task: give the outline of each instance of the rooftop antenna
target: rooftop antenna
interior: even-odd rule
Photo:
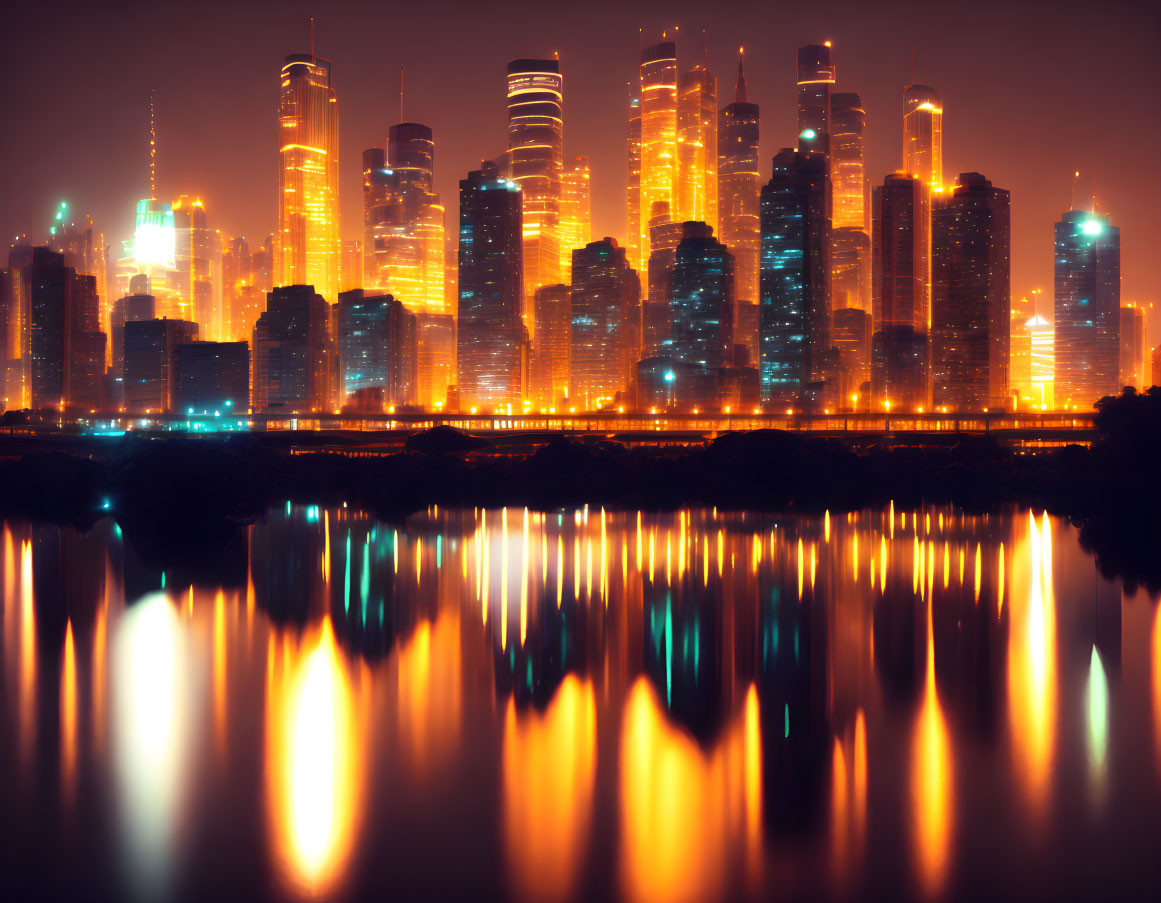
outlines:
[[[313,15],[309,20],[309,39],[310,51],[312,62],[315,58],[314,25],[315,21]]]
[[[1069,210],[1075,210],[1075,196],[1078,179],[1080,174],[1079,170],[1074,172],[1074,178],[1071,184],[1070,205]]]
[[[400,68],[400,79],[399,102],[399,122],[404,123],[404,67],[401,63]]]
[[[156,181],[156,140],[155,97],[155,90],[151,90],[149,110],[150,115],[149,138],[149,162],[150,200],[156,200],[157,196]]]

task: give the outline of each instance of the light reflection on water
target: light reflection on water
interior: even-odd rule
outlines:
[[[990,897],[1147,895],[1161,783],[1161,618],[1155,602],[1099,577],[1071,527],[1038,511],[971,516],[945,507],[796,517],[695,510],[665,514],[509,509],[422,512],[390,525],[356,511],[291,505],[229,538],[210,564],[163,563],[108,520],[87,531],[4,522],[0,782],[6,831],[17,839],[0,862],[16,887],[95,899],[203,899],[229,891],[251,899],[373,897],[673,900]]]

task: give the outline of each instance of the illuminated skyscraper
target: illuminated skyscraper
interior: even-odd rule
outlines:
[[[94,226],[92,216],[86,215],[73,219],[68,202],[61,202],[50,228],[48,246],[65,257],[65,265],[72,268],[79,274],[92,275],[96,280],[97,291],[101,300],[100,309],[100,324],[102,331],[108,331],[111,302],[108,284],[107,251],[103,234]]]
[[[798,134],[812,149],[826,154],[830,154],[831,114],[831,89],[835,82],[835,67],[832,62],[830,43],[819,45],[808,45],[798,48],[797,56]]]
[[[331,402],[330,392],[335,353],[330,335],[330,305],[310,285],[278,286],[268,295],[266,308],[255,324],[252,345],[252,404],[254,412],[298,414],[328,410]]]
[[[935,196],[932,212],[931,360],[934,407],[960,411],[1002,410],[1008,402],[1010,342],[1010,192],[995,187],[979,173],[964,173],[952,191]]]
[[[704,223],[686,222],[683,237],[675,253],[669,335],[663,344],[663,352],[677,364],[689,369],[691,379],[680,380],[676,390],[677,401],[709,406],[716,402],[716,386],[719,370],[733,364],[734,260],[727,248],[713,237],[711,229]]]
[[[676,219],[683,221],[701,221],[716,229],[718,220],[717,101],[717,88],[715,76],[704,65],[696,65],[680,75],[678,102],[678,169],[675,195]]]
[[[873,220],[873,256],[875,263],[875,280],[873,286],[872,392],[875,406],[880,409],[889,405],[891,410],[913,410],[930,405],[929,345],[931,264],[930,241],[930,190],[925,182],[910,175],[896,173],[887,176],[883,185],[875,188]]]
[[[213,277],[220,261],[220,238],[209,227],[205,209],[201,198],[182,195],[172,204],[175,242],[175,277],[170,287],[178,294],[180,316],[198,322],[201,335],[207,339],[219,339],[222,333],[219,291]]]
[[[640,283],[636,273],[629,267],[624,250],[611,238],[605,238],[575,252],[572,269],[569,401],[582,410],[592,410],[612,403],[617,395],[630,389],[640,349]]]
[[[660,201],[654,203],[649,226],[649,280],[643,305],[643,353],[645,357],[652,357],[663,353],[663,347],[669,339],[672,314],[671,307],[673,298],[672,281],[677,248],[684,236],[684,223],[670,219],[669,204]]]
[[[903,137],[903,171],[924,181],[933,192],[939,190],[943,184],[942,133],[942,119],[943,111],[942,98],[931,87],[915,84],[907,87],[904,92]]]
[[[831,349],[829,296],[830,280],[830,226],[828,196],[827,160],[823,153],[784,148],[774,157],[772,178],[761,193],[761,306],[759,312],[759,343],[762,398],[767,402],[797,401],[801,389],[808,383],[823,379],[824,354]]]
[[[759,259],[760,237],[759,204],[760,189],[759,168],[759,106],[748,102],[742,60],[740,56],[734,101],[723,108],[720,114],[718,138],[718,216],[720,240],[728,247],[735,260],[735,292],[737,305],[755,305],[759,299]],[[743,317],[736,313],[737,342],[746,346],[755,360],[757,352],[757,336],[742,328]]]
[[[560,207],[561,272],[564,284],[570,280],[572,252],[586,246],[591,240],[591,174],[588,156],[579,156],[574,158],[570,166],[564,170],[562,177],[562,191]]]
[[[641,95],[640,212],[639,245],[641,257],[640,273],[643,284],[648,284],[646,250],[649,246],[648,221],[645,215],[658,201],[668,203],[672,212],[677,207],[675,193],[678,171],[678,86],[676,48],[674,41],[664,40],[641,50],[640,83]]]
[[[1147,367],[1147,329],[1146,310],[1132,302],[1120,307],[1120,354],[1119,358],[1120,380],[1122,387],[1131,386],[1141,391],[1149,387]]]
[[[531,395],[536,405],[551,407],[562,404],[570,393],[572,309],[571,302],[571,287],[563,284],[538,288],[535,297],[538,332],[533,354]]]
[[[862,385],[870,380],[872,323],[870,313],[857,308],[846,307],[835,309],[832,313],[832,340],[845,374],[845,383],[842,394],[841,405],[855,407],[859,402],[851,396],[858,396],[865,404],[866,400]]]
[[[275,249],[275,282],[279,285],[313,285],[324,298],[334,300],[337,296],[340,272],[339,173],[339,133],[337,97],[331,82],[331,62],[309,54],[291,54],[282,67],[279,118],[279,143],[280,149],[278,227]]]
[[[537,287],[559,283],[561,250],[559,226],[563,156],[563,83],[558,60],[519,59],[508,62],[507,71],[508,123],[510,177],[520,188],[523,205],[523,271],[524,287],[523,316],[531,334],[535,335],[534,292]]]
[[[642,244],[643,232],[641,200],[641,109],[639,93],[634,93],[630,88],[628,134],[627,223],[626,228],[627,242],[626,253],[630,264],[644,273],[645,269],[640,265],[643,253],[647,257],[647,247]]]
[[[230,341],[250,341],[254,325],[264,308],[266,299],[266,291],[259,285],[254,263],[260,255],[252,252],[245,238],[234,238],[223,241],[222,264],[222,302],[223,336]]]
[[[1072,210],[1065,213],[1055,227],[1054,319],[1055,323],[1055,394],[1057,403],[1087,411],[1103,396],[1117,393],[1119,388],[1120,228],[1111,226],[1109,214]]]
[[[1054,405],[1055,353],[1055,338],[1053,326],[1042,316],[1035,314],[1023,324],[1029,339],[1029,369],[1030,397],[1034,406],[1044,409],[1052,409]]]
[[[417,313],[417,358],[418,404],[428,410],[441,409],[447,400],[449,387],[456,384],[456,320],[451,314]]]
[[[460,209],[458,266],[459,301],[457,329],[459,392],[462,406],[492,408],[522,401],[521,358],[525,332],[521,320],[522,284],[522,198],[517,184],[500,178],[495,164],[487,160],[460,183]]]
[[[833,228],[831,240],[831,260],[832,280],[831,284],[832,306],[834,310],[849,307],[865,310],[870,308],[872,276],[871,241],[869,234],[858,228]]]
[[[866,116],[860,96],[854,93],[836,93],[831,98],[830,142],[833,207],[832,219],[835,228],[857,228],[870,235],[869,185],[865,174],[864,155],[864,136]]]

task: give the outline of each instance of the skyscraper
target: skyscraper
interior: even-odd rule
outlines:
[[[942,98],[930,86],[914,84],[907,87],[904,92],[903,133],[903,171],[924,181],[932,191],[939,191],[943,184],[942,135],[942,121],[943,109]]]
[[[240,415],[248,412],[250,400],[250,360],[248,343],[243,341],[227,342],[194,341],[177,344],[175,351],[176,372],[174,410],[179,413]]]
[[[886,177],[884,184],[875,188],[872,239],[876,274],[873,287],[872,393],[876,405],[894,410],[915,410],[930,405],[929,345],[931,264],[930,241],[930,190],[925,181],[910,175],[895,173]]]
[[[760,186],[759,173],[759,106],[748,102],[742,60],[740,56],[734,101],[721,109],[718,136],[718,216],[720,240],[729,248],[735,259],[735,291],[737,304],[756,304],[759,298],[759,254],[760,238],[759,205]],[[757,337],[743,334],[736,339],[756,352]]]
[[[253,410],[257,412],[305,414],[329,409],[331,375],[334,371],[334,352],[329,332],[330,308],[324,298],[308,285],[278,286],[268,295],[266,309],[255,323],[252,346],[252,377]]]
[[[869,186],[865,173],[865,158],[864,138],[866,115],[860,96],[854,93],[836,93],[831,98],[830,142],[833,207],[832,219],[835,229],[854,228],[869,234],[870,226]]]
[[[685,234],[684,223],[670,219],[669,204],[659,201],[654,203],[649,225],[648,285],[644,286],[646,299],[643,304],[642,323],[643,356],[651,357],[662,353],[662,347],[668,342],[672,316],[671,306],[673,298],[672,281],[677,248]]]
[[[641,192],[641,108],[639,90],[635,93],[630,86],[628,132],[628,174],[626,208],[627,212],[626,234],[627,238],[626,254],[631,264],[644,274],[645,268],[641,266],[642,255],[648,256],[647,246],[643,247],[642,241],[645,230],[642,223]]]
[[[353,399],[372,390],[377,390],[379,410],[384,406],[414,404],[416,400],[418,352],[416,315],[408,311],[402,303],[389,295],[367,295],[363,289],[341,293],[336,311],[337,345],[340,362],[340,386],[344,404],[350,404]]]
[[[570,281],[572,252],[586,246],[591,240],[591,173],[588,156],[574,157],[571,163],[563,172],[560,212],[561,273],[563,283]]]
[[[573,253],[571,305],[569,400],[583,410],[591,410],[612,403],[617,395],[630,389],[640,348],[640,284],[636,273],[629,267],[624,250],[614,239],[607,237]]]
[[[463,405],[491,408],[521,402],[521,356],[525,333],[521,322],[522,280],[522,198],[516,182],[500,179],[495,164],[485,160],[479,169],[460,182],[460,217],[458,263],[459,305],[457,336],[458,352],[459,394]]]
[[[278,224],[275,249],[275,282],[280,285],[313,285],[325,298],[336,299],[339,282],[340,248],[339,197],[339,134],[337,97],[331,82],[331,62],[309,54],[290,54],[282,68],[279,119],[279,142],[280,150]]]
[[[418,404],[429,410],[441,408],[448,398],[448,389],[456,384],[456,320],[451,314],[421,313],[416,314]]]
[[[570,394],[572,311],[570,286],[562,284],[538,288],[535,297],[538,332],[533,354],[531,394],[536,404],[551,407],[562,403]]]
[[[221,249],[219,237],[209,227],[205,208],[201,198],[182,195],[172,205],[174,224],[176,277],[171,287],[176,291],[180,304],[179,311],[184,318],[197,322],[203,337],[217,339],[221,334],[219,286],[215,285],[214,274],[220,261]]]
[[[934,407],[962,411],[1001,410],[1007,404],[1009,389],[1010,312],[1010,206],[1008,190],[996,188],[979,173],[963,173],[952,191],[935,196],[932,209],[931,357]]]
[[[1120,307],[1120,354],[1119,359],[1120,381],[1122,387],[1131,386],[1143,391],[1149,387],[1147,367],[1148,362],[1146,309],[1131,302]]]
[[[676,363],[691,368],[692,385],[678,385],[675,390],[678,401],[711,406],[716,400],[716,383],[719,371],[733,362],[734,260],[726,246],[714,239],[711,229],[704,223],[686,222],[683,237],[676,250],[672,284],[672,294],[669,336],[663,344],[663,352]]]
[[[647,212],[653,210],[654,203],[662,201],[670,205],[671,211],[676,209],[675,189],[678,171],[677,163],[678,87],[676,47],[673,41],[663,40],[642,50],[640,72],[641,106],[640,173],[640,214],[639,243],[641,259],[640,274],[643,283],[647,285],[647,250],[649,241]]]
[[[806,45],[798,49],[797,58],[798,135],[814,149],[825,154],[830,154],[831,116],[831,89],[835,82],[835,67],[832,62],[830,42],[819,45]]]
[[[533,297],[536,287],[560,283],[560,245],[559,226],[563,156],[563,83],[558,60],[519,59],[508,62],[507,69],[509,176],[520,188],[523,205],[523,271],[524,287],[523,314],[530,333],[535,334]]]
[[[134,278],[133,285],[134,294],[127,295],[114,302],[110,320],[110,333],[112,365],[110,369],[113,382],[113,397],[109,401],[118,408],[123,407],[124,396],[123,387],[125,348],[125,323],[156,319],[155,297],[149,293],[148,277],[141,275]]]
[[[1087,410],[1103,396],[1117,393],[1119,388],[1120,228],[1111,226],[1109,214],[1070,210],[1055,225],[1054,311],[1055,331],[1055,397],[1058,403]]]
[[[199,335],[198,324],[188,321],[163,318],[126,322],[124,328],[125,339],[123,392],[125,411],[132,413],[166,413],[176,409],[178,378],[177,363],[177,347],[182,344],[197,341]]]
[[[869,234],[857,227],[833,228],[831,238],[831,284],[832,306],[834,310],[850,307],[868,311],[871,305],[872,281],[871,240]]]
[[[762,399],[768,402],[797,401],[801,389],[807,384],[823,378],[823,354],[831,349],[829,296],[830,280],[830,225],[828,195],[827,159],[823,153],[784,148],[774,157],[772,178],[761,193],[761,307],[759,311],[759,344]]]
[[[717,151],[717,90],[716,77],[705,66],[699,64],[682,73],[679,80],[678,105],[678,169],[675,196],[676,218],[682,221],[701,221],[717,229],[718,170]]]

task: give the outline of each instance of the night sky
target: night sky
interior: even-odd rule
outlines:
[[[344,238],[361,237],[360,157],[364,148],[385,143],[388,126],[398,120],[399,66],[406,66],[406,119],[430,124],[436,135],[436,185],[448,210],[448,233],[455,229],[458,180],[480,160],[506,149],[505,65],[509,58],[560,55],[565,81],[565,153],[592,157],[594,237],[625,234],[626,82],[636,77],[639,26],[650,41],[665,27],[679,26],[679,64],[702,58],[702,28],[719,85],[719,107],[732,98],[737,46],[745,44],[749,99],[762,107],[762,182],[768,178],[771,156],[795,138],[794,53],[800,44],[833,40],[839,91],[859,92],[868,112],[868,173],[873,185],[900,164],[902,92],[910,73],[909,44],[916,47],[915,78],[944,94],[944,179],[975,169],[1012,192],[1014,297],[1040,286],[1051,298],[1052,224],[1069,203],[1073,171],[1081,170],[1078,196],[1092,196],[1122,230],[1123,300],[1161,301],[1161,4],[1107,0],[1098,3],[978,0],[955,4],[886,2],[774,3],[479,2],[305,3],[90,3],[5,4],[3,71],[7,107],[0,142],[0,234],[42,236],[60,199],[91,213],[110,244],[130,236],[135,201],[148,195],[146,144],[149,91],[156,89],[159,126],[159,197],[201,194],[213,227],[258,241],[273,229],[275,220],[278,77],[285,54],[308,51],[308,18],[316,15],[316,53],[331,60],[340,106]]]

